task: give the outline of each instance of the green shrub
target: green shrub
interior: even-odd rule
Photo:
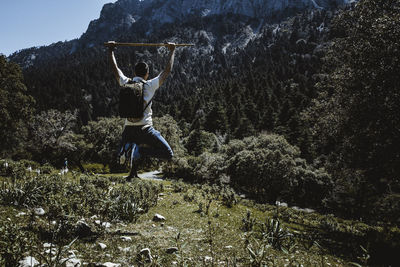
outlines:
[[[181,157],[185,155],[186,153],[185,149],[181,142],[182,131],[177,122],[170,115],[166,115],[162,117],[157,117],[153,119],[154,126],[162,135],[168,142],[174,152],[175,157]]]
[[[189,163],[189,158],[187,157],[173,157],[171,161],[167,164],[162,165],[162,170],[165,176],[172,178],[183,179],[181,178],[189,179],[193,174],[193,168]]]
[[[225,167],[225,159],[223,155],[215,153],[206,152],[198,156],[191,156],[180,158],[175,159],[168,165],[163,167],[163,173],[167,175],[167,177],[182,178],[187,181],[194,182],[217,182],[222,174],[224,173]]]
[[[300,152],[298,148],[289,144],[283,136],[268,134],[262,134],[240,140],[232,140],[221,148],[219,153],[204,152],[198,156],[192,156],[175,160],[169,169],[163,170],[170,177],[176,177],[195,182],[229,182],[232,187],[239,190],[243,190],[260,200],[274,203],[278,198],[301,206],[321,207],[321,203],[332,190],[332,179],[323,169],[315,169],[300,157]],[[228,204],[236,202],[227,194]]]
[[[187,191],[189,187],[189,185],[185,183],[181,180],[177,181],[176,181],[172,183],[173,191],[176,193],[183,193],[187,192]]]
[[[133,184],[131,183],[124,184],[120,186],[115,187],[110,193],[110,198],[108,218],[113,219],[117,219],[127,221],[136,221],[139,215],[148,211],[150,207],[151,207],[157,204],[158,195],[160,192],[160,188],[155,185],[148,182],[138,181]]]
[[[195,166],[194,169],[194,173],[195,173],[202,179],[204,179],[208,181],[216,181],[225,170],[225,159],[223,155],[221,154],[205,152],[199,156]]]
[[[158,195],[162,188],[151,183],[139,181],[133,184],[127,183],[114,185],[105,177],[85,175],[81,175],[77,181],[70,180],[55,174],[53,175],[41,175],[22,180],[17,180],[12,183],[5,183],[0,190],[0,204],[7,206],[16,206],[28,208],[33,208],[42,207],[46,212],[46,216],[52,220],[64,220],[65,214],[72,218],[90,217],[96,215],[108,220],[124,220],[135,221],[140,214],[138,211],[146,211],[151,207],[157,203]]]
[[[191,189],[189,189],[189,191],[188,189],[184,195],[183,194],[183,199],[188,202],[193,202],[195,200],[196,196],[195,192]]]
[[[215,134],[207,132],[202,130],[197,130],[197,129],[192,131],[189,135],[184,141],[184,143],[185,147],[190,155],[197,156],[205,152],[210,152],[216,147],[218,143],[218,139],[216,138]]]
[[[41,173],[46,174],[50,174],[54,172],[55,172],[56,169],[50,164],[49,163],[45,163],[44,165],[40,167],[40,169]]]
[[[230,208],[237,204],[240,200],[240,198],[232,188],[226,185],[223,185],[221,189],[219,194],[220,194],[222,201],[222,202],[226,207]]]
[[[321,169],[317,171],[307,164],[306,161],[300,158],[300,152],[298,148],[290,145],[282,136],[263,134],[257,137],[252,137],[246,138],[242,141],[233,140],[224,148],[227,158],[227,172],[230,177],[233,186],[241,188],[254,195],[258,198],[273,202],[280,199],[301,205],[319,206],[323,198],[327,195],[331,188],[332,183],[328,174]]]
[[[17,224],[11,223],[5,220],[0,220],[0,237],[1,235],[0,244],[0,266],[19,266],[19,261],[23,259],[24,254],[32,243],[34,239],[32,235],[25,231],[22,227]]]
[[[382,220],[389,220],[393,222],[398,225],[400,225],[400,194],[390,193],[385,195],[376,202],[374,204],[374,208],[372,212],[373,216]]]
[[[34,161],[24,159],[17,162],[20,162],[18,163],[24,166],[26,168],[32,167],[30,168],[33,170],[38,169],[40,166],[40,164]]]
[[[96,173],[102,174],[106,174],[110,173],[110,169],[108,165],[105,165],[97,163],[86,163],[88,164],[83,164],[84,169],[88,172],[98,174]]]
[[[21,179],[25,178],[27,171],[28,173],[27,167],[23,166],[25,165],[17,161],[7,160],[2,160],[0,168],[0,175],[7,177],[10,177],[14,179]]]

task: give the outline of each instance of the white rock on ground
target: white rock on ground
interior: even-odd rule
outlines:
[[[284,202],[277,201],[274,203],[278,206],[284,207],[288,207],[288,204]]]
[[[161,215],[156,213],[153,218],[153,221],[165,221],[166,220],[164,216]]]
[[[104,249],[108,246],[106,244],[102,243],[99,242],[98,244],[101,249]]]
[[[204,258],[205,262],[211,262],[212,261],[212,257],[208,256],[205,256]]]
[[[304,212],[309,213],[313,213],[316,211],[314,210],[309,208],[305,208],[304,211]]]
[[[106,228],[110,228],[111,227],[111,223],[107,222],[100,223],[102,222],[99,220],[95,220],[95,223],[99,225],[102,224],[100,225]]]
[[[47,254],[56,255],[58,251],[57,250],[55,247],[53,247],[50,249],[45,250],[46,255]]]
[[[110,262],[106,262],[106,263],[101,264],[106,267],[119,267],[122,265],[120,264]]]
[[[41,216],[45,214],[45,212],[43,208],[35,208],[34,211],[35,214],[39,216]]]
[[[132,238],[128,236],[121,236],[121,240],[126,241],[128,242],[129,240],[129,242],[132,241]]]
[[[68,267],[78,267],[82,265],[80,259],[76,258],[72,258],[68,259],[65,263],[65,266]],[[65,258],[64,260],[66,260]]]
[[[282,207],[288,207],[288,204],[284,202],[281,202],[280,205]]]
[[[107,222],[103,222],[102,225],[102,226],[106,228],[110,228],[111,227],[111,223]]]
[[[19,263],[21,267],[32,267],[38,265],[39,265],[39,263],[34,257],[28,256],[26,257],[22,260]]]
[[[57,246],[55,244],[49,243],[44,243],[43,246],[45,248],[50,248],[50,247],[54,248]]]
[[[151,252],[149,248],[146,248],[142,249],[139,253],[139,255],[141,255],[145,257],[147,258],[145,259],[149,262],[152,262],[152,257]]]
[[[131,251],[131,247],[127,247],[123,248],[124,247],[118,247],[118,248],[121,252],[125,252],[126,253]]]

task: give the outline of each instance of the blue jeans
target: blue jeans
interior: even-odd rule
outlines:
[[[129,143],[136,143],[139,147],[139,154],[143,157],[152,157],[169,160],[173,157],[173,152],[167,141],[162,137],[159,131],[155,130],[152,126],[142,129],[143,126],[126,126],[122,134],[122,145]]]

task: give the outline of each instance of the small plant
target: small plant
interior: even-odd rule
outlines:
[[[313,246],[317,244],[317,240],[319,239],[319,233],[316,231],[312,231],[310,232],[305,232],[301,233],[300,237],[302,246],[306,251],[310,251]]]
[[[360,245],[361,251],[362,251],[362,255],[356,258],[362,263],[360,264],[353,262],[349,262],[354,266],[359,267],[366,266],[368,265],[368,261],[370,258],[370,257],[369,253],[367,249]]]
[[[192,189],[188,189],[190,190],[187,190],[185,194],[183,195],[183,199],[188,202],[192,202],[194,201],[196,197],[195,193]]]
[[[143,210],[143,212],[147,212],[149,208],[157,204],[157,201],[160,188],[150,183],[143,182],[139,182],[136,184],[125,184],[112,189],[110,193],[110,200],[108,217],[111,219],[117,219],[134,222],[140,214],[139,210]]]
[[[235,205],[239,202],[239,198],[238,196],[233,189],[227,186],[223,186],[220,194],[221,196],[223,205],[224,205],[229,208],[233,207]]]
[[[59,245],[55,247],[54,246],[52,242],[48,251],[43,253],[39,252],[35,253],[38,255],[39,259],[45,263],[45,266],[54,267],[60,267],[65,266],[65,264],[73,257],[67,256],[68,252],[73,244],[77,239],[76,237],[75,239],[71,241],[68,245],[64,246]]]
[[[217,262],[216,258],[217,254],[215,252],[215,247],[214,240],[215,230],[210,219],[208,221],[207,235],[208,233],[207,239],[207,243],[208,243],[211,256],[211,263],[213,267],[216,261]]]
[[[181,267],[185,267],[188,266],[184,255],[183,250],[186,245],[186,243],[182,243],[181,238],[180,240],[181,235],[180,231],[176,236],[175,239],[175,243],[179,253],[178,252],[177,258],[178,260],[177,265]]]
[[[256,219],[251,217],[251,213],[250,210],[247,210],[246,217],[242,219],[242,228],[241,228],[244,232],[248,232],[252,231],[256,223]]]
[[[247,242],[248,244],[246,248],[246,249],[249,254],[249,258],[250,266],[266,266],[266,260],[267,250],[270,246],[263,241],[265,240],[257,240],[254,238],[249,238]]]
[[[177,181],[179,182],[174,182],[172,183],[173,191],[173,192],[178,193],[183,193],[187,191],[188,189],[188,185],[181,180]]]
[[[279,219],[271,219],[268,223],[262,224],[262,228],[263,236],[267,241],[274,249],[281,250],[284,243],[289,237],[290,235],[288,231],[285,228],[281,227],[281,223],[280,223]]]
[[[8,183],[3,184],[3,186],[0,190],[0,203],[4,205],[23,206],[33,207],[35,205],[39,203],[42,196],[42,192],[41,188],[40,181],[33,179],[27,180],[18,180],[13,183]]]

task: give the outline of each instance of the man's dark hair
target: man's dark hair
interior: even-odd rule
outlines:
[[[135,67],[134,72],[135,70],[135,75],[140,77],[144,77],[149,71],[149,69],[148,65],[144,62],[140,62],[136,64]]]

